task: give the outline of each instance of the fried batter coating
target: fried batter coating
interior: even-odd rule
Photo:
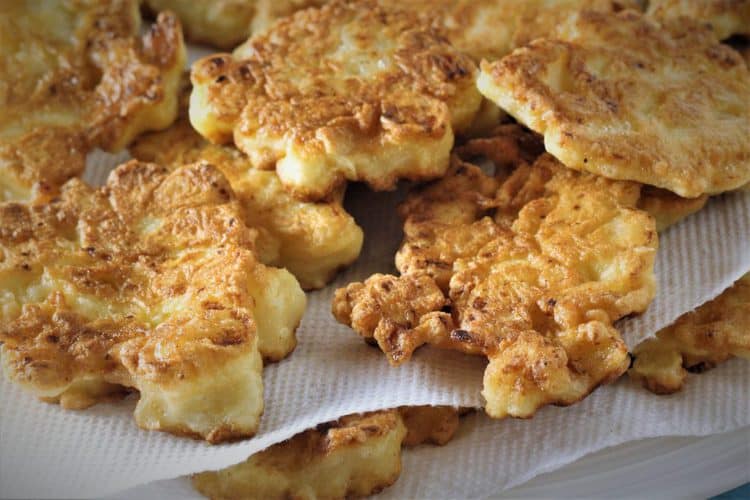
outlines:
[[[3,2],[0,6],[0,184],[0,200],[28,201],[51,192],[70,178],[81,174],[85,166],[85,153],[96,146],[114,152],[123,147],[141,132],[165,127],[176,118],[179,77],[185,62],[185,51],[179,23],[174,15],[163,13],[148,32],[141,37],[137,0],[33,1]]]
[[[750,3],[746,0],[649,0],[647,14],[659,21],[673,21],[683,16],[710,25],[719,39],[725,39],[738,34],[750,35]]]
[[[262,355],[272,358],[286,355],[295,345],[294,331],[305,308],[305,296],[293,276],[285,270],[266,267],[255,259],[253,242],[254,232],[245,225],[229,184],[219,171],[208,165],[185,166],[172,172],[156,165],[132,161],[113,170],[105,187],[96,190],[75,178],[64,185],[58,198],[33,206],[17,203],[0,203],[0,339],[7,376],[45,400],[58,401],[64,408],[84,408],[124,387],[137,389],[141,395],[134,414],[139,427],[198,437],[214,442],[250,436],[256,431],[263,408]]]
[[[658,240],[653,217],[637,208],[642,186],[632,182],[615,181],[567,169],[548,154],[542,154],[531,165],[524,160],[538,152],[529,133],[512,126],[504,129],[507,133],[499,142],[507,153],[495,177],[488,176],[477,167],[457,159],[447,177],[413,193],[404,204],[405,240],[396,261],[402,276],[374,275],[363,283],[354,283],[336,292],[332,311],[339,321],[354,328],[361,336],[375,340],[393,365],[407,361],[415,349],[424,343],[489,357],[483,389],[488,414],[493,417],[529,417],[544,404],[571,404],[581,399],[600,384],[614,380],[626,371],[629,361],[626,346],[612,325],[620,317],[644,311],[656,293],[653,266]],[[501,167],[516,163],[514,170]]]
[[[458,425],[458,413],[454,408],[422,406],[351,415],[299,434],[250,457],[246,461],[222,470],[193,475],[193,484],[199,492],[215,500],[232,499],[340,499],[372,495],[395,483],[401,473],[401,447],[415,445],[425,441],[444,444],[451,438]]]
[[[278,19],[289,15],[298,10],[310,7],[323,5],[328,0],[202,0],[198,2],[187,0],[145,0],[146,6],[155,11],[171,10],[175,12],[183,24],[186,36],[191,41],[209,44],[227,50],[234,48],[251,35],[265,31]]]
[[[350,497],[371,495],[391,485],[398,479],[401,469],[401,445],[407,431],[396,409],[361,415],[349,415],[332,424],[306,431],[250,457],[244,462],[219,471],[196,474],[193,478],[193,485],[201,493],[213,499],[284,499],[288,498],[321,499],[342,499]]]
[[[394,1],[394,3],[405,4],[434,18],[440,28],[444,30],[448,38],[455,46],[478,62],[484,59],[492,61],[503,57],[514,49],[525,45],[533,40],[547,35],[570,16],[585,8],[606,12],[617,12],[625,8],[640,9],[639,2],[634,0],[413,0],[406,2]]]
[[[338,188],[329,201],[307,202],[297,200],[284,190],[275,172],[253,168],[247,157],[233,147],[210,144],[192,129],[185,116],[169,129],[139,138],[129,150],[135,158],[173,167],[198,161],[205,161],[220,169],[229,181],[242,207],[245,220],[251,227],[261,228],[256,244],[259,248],[274,249],[259,256],[265,264],[286,268],[293,273],[305,289],[321,288],[329,282],[338,270],[351,264],[359,255],[363,241],[363,232],[342,205],[344,190]]]
[[[750,359],[750,274],[746,274],[716,298],[704,304],[695,310],[682,316],[674,323],[658,332],[655,338],[647,339],[634,349],[635,362],[629,372],[630,377],[639,382],[649,390],[657,394],[671,394],[682,389],[688,372],[700,372],[712,368],[734,356]]]
[[[283,184],[300,198],[323,199],[345,180],[364,181],[376,190],[392,189],[399,178],[418,180],[438,177],[446,171],[454,132],[469,125],[482,100],[475,86],[476,68],[471,59],[457,51],[423,17],[408,9],[379,5],[376,0],[354,2],[335,1],[319,9],[307,9],[279,22],[263,35],[254,37],[233,52],[206,57],[194,64],[191,76],[193,87],[190,105],[190,121],[199,133],[213,142],[225,143],[232,139],[257,168],[276,169]]]
[[[712,32],[684,19],[662,27],[633,11],[612,14],[584,11],[556,31],[558,38],[537,40],[497,62],[484,64],[478,82],[481,92],[530,128],[544,135],[546,149],[568,167],[615,179],[632,180],[667,189],[688,198],[735,189],[750,181],[750,105],[750,73],[739,55],[729,47],[718,42]]]
[[[543,170],[526,168],[509,175],[519,166],[534,163],[544,151],[541,137],[515,125],[503,125],[496,128],[490,136],[472,139],[457,149],[450,175],[439,181],[415,188],[399,208],[404,224],[404,240],[395,260],[397,269],[403,274],[423,273],[429,275],[443,291],[448,292],[448,284],[453,274],[453,264],[457,258],[474,255],[485,245],[502,234],[501,226],[510,226],[523,206],[543,194],[547,180]],[[657,231],[663,230],[702,208],[707,200],[707,196],[691,199],[681,198],[668,191],[648,186],[640,186],[636,206],[655,217]],[[459,158],[469,161],[476,159],[490,160],[496,168],[495,176],[491,177],[474,168],[468,168]],[[482,217],[491,209],[495,211],[493,218]]]

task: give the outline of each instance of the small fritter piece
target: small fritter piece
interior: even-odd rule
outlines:
[[[629,363],[627,348],[612,324],[619,318],[645,310],[655,293],[653,266],[658,241],[653,217],[637,208],[642,186],[631,182],[615,181],[565,168],[549,154],[543,154],[530,165],[524,160],[538,153],[530,134],[511,125],[500,142],[508,153],[494,178],[456,158],[448,176],[416,191],[404,202],[405,240],[396,262],[402,276],[377,275],[337,291],[332,305],[335,317],[367,339],[374,339],[392,364],[403,363],[422,343],[489,357],[484,383],[485,408],[490,417],[528,417],[544,404],[572,404],[589,394],[596,386],[614,380],[626,371]]]
[[[738,53],[717,41],[713,33],[684,19],[662,27],[633,11],[612,14],[584,11],[556,30],[559,39],[539,39],[497,62],[484,64],[478,82],[480,91],[524,124],[544,135],[546,149],[568,167],[617,179],[633,180],[663,188],[689,198],[732,190],[750,181],[750,72]]]
[[[681,390],[689,372],[700,372],[712,368],[734,356],[750,359],[750,274],[746,274],[722,294],[691,312],[684,314],[674,323],[658,332],[655,338],[647,339],[634,349],[635,362],[629,372],[630,377],[639,382],[649,390],[657,394],[670,394]]]
[[[323,5],[327,0],[202,0],[198,2],[187,0],[145,0],[145,4],[154,11],[172,10],[178,15],[184,27],[186,37],[191,41],[209,44],[224,49],[232,49],[252,35],[264,31],[276,20],[304,8]]]
[[[207,162],[220,169],[229,181],[242,207],[246,223],[252,227],[262,229],[255,244],[260,248],[269,249],[258,256],[265,264],[286,268],[295,275],[304,289],[321,288],[329,282],[338,270],[350,264],[358,257],[363,241],[363,231],[342,207],[343,187],[331,195],[330,201],[306,202],[297,200],[284,190],[275,172],[253,168],[246,156],[231,146],[211,145],[193,130],[185,116],[166,131],[149,134],[138,139],[130,149],[131,154],[139,159],[173,167],[199,161]]]
[[[266,267],[254,257],[254,232],[246,226],[228,183],[217,169],[204,165],[185,166],[170,173],[164,167],[132,161],[113,170],[105,187],[95,190],[75,178],[64,185],[59,196],[44,204],[0,203],[0,339],[7,376],[45,400],[58,401],[65,408],[84,408],[127,387],[141,392],[135,415],[139,427],[198,437],[214,442],[251,436],[256,431],[263,408],[262,356],[279,359],[295,348],[294,332],[305,308],[305,296],[293,276],[285,270]]]
[[[659,21],[676,21],[681,17],[689,18],[702,23],[707,23],[712,27],[718,38],[722,40],[738,34],[750,35],[750,1],[746,0],[649,0],[647,14]]]
[[[458,413],[454,408],[421,406],[346,416],[333,423],[325,424],[299,434],[250,457],[244,462],[219,471],[199,473],[193,476],[193,484],[199,492],[215,500],[244,499],[340,499],[372,495],[395,483],[401,473],[401,447],[416,445],[427,441],[442,445],[450,440],[458,425]]]
[[[469,126],[482,100],[475,86],[476,68],[471,59],[457,51],[423,17],[408,9],[379,5],[376,0],[352,2],[335,1],[319,9],[307,9],[279,22],[263,35],[254,37],[230,54],[216,54],[194,63],[191,76],[193,87],[190,105],[190,121],[199,133],[213,142],[225,143],[231,140],[248,156],[256,168],[276,169],[283,184],[298,197],[321,199],[331,194],[344,180],[365,181],[376,190],[392,189],[400,178],[421,180],[438,177],[447,169],[454,131]]]
[[[31,1],[3,2],[0,6],[0,163],[0,200],[28,201],[52,192],[70,178],[81,174],[85,166],[85,153],[96,146],[112,152],[119,150],[141,132],[166,127],[176,118],[180,74],[185,63],[185,51],[179,23],[174,15],[163,13],[148,32],[141,37],[137,0]]]

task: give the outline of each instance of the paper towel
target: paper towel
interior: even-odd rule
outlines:
[[[564,408],[545,408],[532,420],[493,421],[479,412],[464,418],[454,439],[444,447],[426,445],[404,450],[402,472],[398,481],[380,495],[378,499],[421,498],[481,498],[498,496],[505,488],[512,488],[539,474],[564,466],[587,454],[629,441],[659,436],[689,435],[699,436],[732,430],[745,424],[748,412],[746,395],[750,387],[750,363],[735,359],[704,375],[691,377],[683,392],[667,397],[644,395],[644,391],[626,378],[614,386],[604,387],[576,407]],[[123,500],[131,498],[169,500],[202,498],[186,478],[153,483],[115,495],[107,500]],[[692,449],[692,457],[672,457],[671,462],[694,466],[701,463],[703,457],[710,461],[712,470],[716,470],[716,459],[701,456],[701,449]],[[750,427],[734,438],[743,440],[747,453],[739,455],[747,470],[750,464]],[[600,471],[610,472],[617,463],[610,454],[605,454],[597,466]],[[547,489],[546,496],[569,497],[577,493],[562,489],[551,492]],[[597,492],[603,490],[600,477],[592,477],[590,483]],[[647,451],[659,457],[666,452],[654,443]],[[653,494],[665,498],[663,485],[651,485]],[[642,449],[628,451],[628,456],[642,455]],[[620,498],[622,491],[614,490],[611,496]],[[558,478],[556,486],[564,486],[563,478]],[[622,470],[624,476],[631,474],[631,470]],[[630,488],[644,494],[646,485],[639,490]],[[685,492],[684,487],[673,487]]]
[[[0,497],[86,497],[106,495],[147,482],[231,465],[262,449],[313,426],[352,413],[405,405],[434,404],[482,407],[480,393],[485,359],[430,348],[420,349],[409,363],[392,369],[378,350],[366,345],[351,330],[335,322],[329,311],[333,290],[376,272],[394,272],[393,258],[401,238],[401,224],[394,208],[404,192],[373,193],[356,184],[349,189],[346,205],[366,231],[365,247],[357,263],[340,275],[331,287],[309,294],[308,310],[298,331],[299,346],[288,359],[264,369],[266,409],[258,435],[251,440],[219,446],[136,428],[133,418],[134,397],[118,403],[101,404],[84,411],[67,411],[38,401],[4,378],[0,379]],[[407,455],[403,478],[390,494],[412,496],[473,496],[494,493],[605,446],[650,435],[715,433],[750,424],[749,370],[747,364],[733,363],[704,376],[691,378],[689,390],[677,397],[657,398],[624,382],[597,390],[588,400],[567,409],[545,408],[532,420],[491,421],[485,418],[471,417],[456,442],[442,449],[422,448]],[[656,301],[643,316],[620,322],[629,346],[719,293],[750,268],[750,192],[719,196],[703,211],[663,234],[656,266],[659,288]],[[90,182],[102,183],[109,169],[127,156],[93,155],[86,177]]]

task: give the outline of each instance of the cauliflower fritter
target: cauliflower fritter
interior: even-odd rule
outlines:
[[[307,9],[277,23],[263,35],[253,37],[231,54],[216,54],[194,63],[191,76],[193,87],[190,105],[190,121],[199,133],[213,142],[224,143],[232,139],[257,168],[276,169],[283,184],[299,198],[324,199],[345,180],[364,181],[376,190],[392,189],[399,178],[418,180],[440,177],[447,169],[454,131],[469,126],[482,100],[475,86],[476,68],[472,60],[455,49],[423,17],[407,9],[381,5],[375,0],[353,2],[335,1],[317,9]]]
[[[374,275],[363,283],[354,283],[336,292],[332,309],[337,319],[378,344],[392,364],[403,363],[422,343],[489,357],[484,383],[485,410],[491,417],[528,417],[544,404],[573,404],[601,384],[614,380],[626,371],[629,361],[626,347],[612,323],[627,315],[644,311],[656,293],[653,266],[658,240],[653,216],[637,208],[641,187],[638,183],[611,180],[567,169],[548,154],[543,154],[530,164],[525,160],[539,152],[530,135],[513,126],[504,128],[508,135],[498,140],[508,152],[492,178],[477,167],[456,158],[447,177],[415,191],[404,204],[405,240],[396,262],[402,276]]]
[[[328,0],[202,0],[198,2],[189,0],[145,0],[145,4],[153,11],[171,10],[177,14],[184,27],[186,37],[191,41],[205,43],[227,50],[234,48],[250,36],[264,31],[278,19],[287,16],[300,9],[323,5]]]
[[[113,170],[105,187],[94,189],[75,178],[64,185],[59,196],[46,203],[32,206],[18,203],[0,203],[0,337],[3,365],[9,377],[45,400],[58,401],[64,408],[84,408],[124,388],[135,388],[141,393],[134,417],[140,427],[203,438],[213,443],[253,435],[263,410],[262,355],[273,358],[283,356],[295,347],[294,332],[305,308],[305,296],[293,276],[285,270],[266,267],[254,257],[253,232],[245,224],[228,182],[215,168],[205,165],[185,166],[170,173],[157,165],[132,161]]]
[[[750,274],[746,274],[722,294],[691,312],[684,314],[674,323],[658,332],[655,337],[644,341],[634,349],[635,362],[629,372],[630,377],[639,382],[649,390],[657,394],[670,394],[681,390],[689,372],[701,372],[717,365],[734,356],[750,359]]]
[[[173,121],[177,112],[177,94],[180,74],[185,63],[185,51],[179,23],[173,14],[163,13],[147,33],[141,36],[137,0],[31,1],[3,2],[0,6],[0,182],[0,200],[28,201],[52,192],[70,178],[81,174],[85,166],[85,153],[96,147],[116,152],[141,132],[165,127]]]
[[[556,30],[557,38],[539,39],[494,63],[484,63],[477,83],[481,92],[524,124],[544,135],[546,149],[568,167],[615,179],[632,180],[663,188],[689,198],[732,190],[750,181],[750,105],[750,72],[738,53],[717,41],[712,32],[685,19],[662,27],[633,11],[625,11],[618,14],[584,11]]]
[[[265,264],[286,268],[295,275],[304,289],[321,288],[329,282],[338,270],[351,264],[359,255],[363,241],[363,231],[342,206],[344,191],[343,187],[332,194],[329,201],[311,202],[299,201],[285,191],[275,172],[254,168],[245,155],[233,147],[210,144],[194,131],[185,116],[167,130],[143,136],[137,140],[130,149],[132,155],[141,160],[154,162],[171,168],[198,161],[207,162],[221,170],[229,181],[241,205],[246,223],[252,227],[262,229],[255,244],[262,249],[267,249],[258,256]]]
[[[520,165],[534,163],[544,151],[541,137],[515,125],[501,125],[494,130],[490,136],[473,139],[456,149],[453,170],[454,174],[436,182],[415,188],[401,205],[399,211],[404,221],[404,240],[395,258],[397,269],[403,274],[425,273],[431,277],[442,290],[447,292],[455,259],[476,254],[487,243],[502,234],[498,221],[506,226],[512,224],[521,208],[544,192],[545,177],[540,175],[541,170],[525,170],[509,175]],[[652,215],[656,222],[657,231],[661,231],[703,208],[708,196],[691,199],[681,198],[668,191],[648,186],[640,186],[636,206]],[[476,169],[463,169],[461,160],[489,160],[496,168],[495,176],[491,177]],[[490,209],[495,210],[494,219],[481,217]]]
[[[458,425],[458,412],[450,407],[405,407],[397,410],[388,410],[346,416],[333,423],[325,424],[299,434],[250,457],[246,461],[222,470],[193,475],[193,485],[201,493],[215,500],[230,499],[340,499],[372,495],[395,483],[401,473],[401,447],[415,445],[427,440],[444,445],[452,436]]]
[[[737,34],[750,35],[750,2],[746,0],[649,0],[647,14],[659,21],[673,21],[681,17],[689,18],[710,25],[719,39],[725,39]]]
[[[533,40],[548,35],[560,24],[572,15],[585,8],[606,12],[617,12],[626,8],[640,9],[639,1],[635,0],[412,0],[408,2],[393,1],[397,4],[404,4],[434,18],[440,29],[444,30],[451,43],[478,62],[484,59],[492,61],[503,57],[516,48],[527,44]]]

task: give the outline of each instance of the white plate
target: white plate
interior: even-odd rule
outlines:
[[[597,452],[555,471],[541,475],[522,485],[507,491],[497,498],[657,498],[661,499],[680,498],[705,498],[725,492],[750,481],[750,426],[732,432],[704,437],[682,437],[654,438],[624,444]],[[132,499],[153,500],[201,498],[185,478],[153,483],[128,490],[107,499],[112,500]]]

